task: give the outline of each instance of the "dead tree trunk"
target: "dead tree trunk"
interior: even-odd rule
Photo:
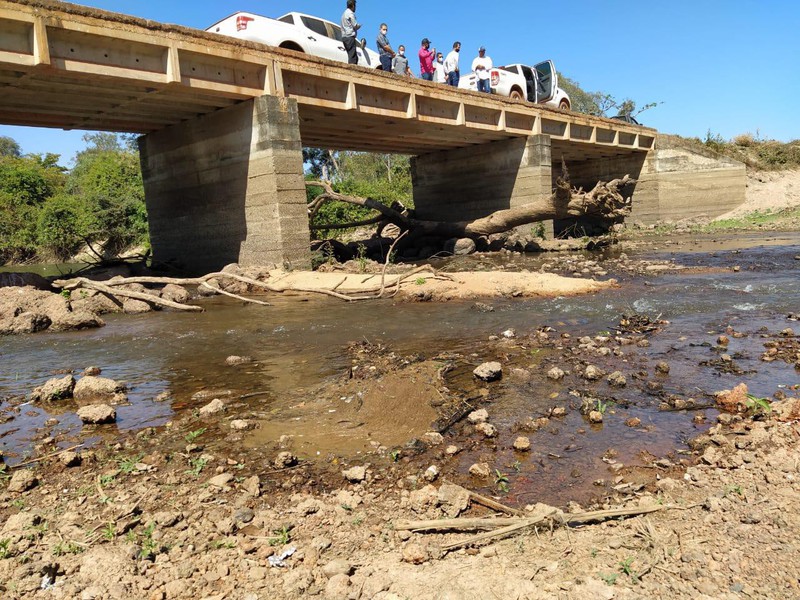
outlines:
[[[622,195],[622,188],[637,181],[626,175],[622,178],[599,183],[588,192],[572,188],[566,179],[559,178],[555,190],[551,196],[518,207],[497,211],[485,217],[470,221],[452,222],[420,220],[370,198],[349,196],[335,192],[329,183],[322,181],[305,182],[308,187],[320,187],[324,190],[309,206],[309,212],[312,217],[326,200],[336,200],[361,206],[378,211],[385,221],[418,235],[428,235],[446,238],[462,237],[475,238],[503,232],[522,225],[548,220],[592,216],[602,219],[614,219],[628,215],[631,209],[631,199]],[[356,224],[343,224],[336,227],[343,228]]]

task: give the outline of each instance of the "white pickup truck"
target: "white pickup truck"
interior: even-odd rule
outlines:
[[[490,72],[490,82],[492,93],[520,100],[526,100],[533,103],[542,103],[568,110],[572,107],[568,94],[558,87],[558,75],[552,61],[548,60],[540,63],[532,67],[520,64],[514,64],[492,68]],[[477,76],[474,72],[460,78],[459,88],[477,90]]]
[[[210,26],[206,31],[310,54],[321,57],[343,62],[347,62],[347,55],[343,44],[340,25],[315,17],[295,12],[288,13],[277,19],[269,18],[246,12],[238,12]],[[357,46],[358,64],[364,66],[375,68],[380,67],[379,57],[376,52],[365,47],[366,41],[362,40]]]

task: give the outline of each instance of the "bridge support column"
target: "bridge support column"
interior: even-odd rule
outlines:
[[[452,150],[442,151],[413,157],[411,164],[414,201],[418,217],[429,220],[458,221],[480,218],[498,210],[512,208],[551,194],[552,186],[550,137],[546,135],[534,135],[529,137],[504,140]]]
[[[310,268],[309,234],[298,111],[296,100],[265,96],[141,137],[139,144],[154,261],[172,262],[189,272],[212,272],[232,262],[242,265],[289,264],[296,268]]]

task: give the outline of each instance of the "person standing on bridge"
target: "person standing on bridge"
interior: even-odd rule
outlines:
[[[400,75],[413,77],[409,64],[408,58],[405,55],[405,48],[403,44],[398,47],[398,51],[393,60],[393,72]]]
[[[453,43],[453,49],[447,56],[444,63],[444,67],[447,77],[447,84],[454,87],[458,87],[460,78],[459,63],[459,54],[461,45],[459,41]]]
[[[434,69],[434,82],[439,83],[446,83],[446,78],[444,66],[443,61],[443,54],[438,51],[436,60],[433,65]]]
[[[392,60],[395,55],[394,51],[391,47],[387,36],[388,28],[387,23],[382,23],[380,26],[379,33],[376,41],[379,52],[379,57],[382,70],[388,72],[392,71]]]
[[[421,47],[418,54],[420,65],[420,76],[422,80],[433,81],[434,69],[433,62],[436,55],[436,49],[430,50],[430,42],[428,38],[424,38],[421,42]]]
[[[485,55],[485,47],[481,46],[479,49],[479,55],[473,60],[472,67],[473,72],[476,74],[477,91],[487,93],[491,93],[490,73],[493,66],[491,58]]]
[[[347,0],[346,7],[341,20],[342,42],[347,53],[349,64],[358,64],[358,58],[356,48],[356,34],[361,25],[357,21],[355,13],[356,5],[356,0]]]

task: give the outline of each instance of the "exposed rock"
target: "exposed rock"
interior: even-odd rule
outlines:
[[[476,463],[472,465],[469,469],[469,473],[473,476],[486,479],[490,476],[491,472],[488,463]]]
[[[563,417],[566,415],[567,411],[565,407],[555,407],[551,409],[550,414],[553,417]]]
[[[77,414],[83,423],[88,424],[96,424],[111,423],[116,420],[116,411],[113,407],[106,404],[94,404],[81,407],[78,409]]]
[[[101,368],[96,366],[90,366],[86,368],[85,368],[82,374],[84,376],[99,376],[102,372]]]
[[[458,446],[454,445],[448,445],[446,449],[445,448],[445,453],[449,456],[453,456],[458,453],[459,453],[461,449]]]
[[[565,372],[561,369],[557,367],[552,367],[547,373],[548,378],[555,381],[559,381],[564,378]]]
[[[421,564],[429,560],[430,558],[427,548],[422,544],[418,542],[409,542],[404,546],[402,554],[403,556],[403,561],[413,564]]]
[[[468,508],[470,501],[470,496],[468,491],[464,487],[448,483],[441,485],[438,491],[438,500],[447,516],[451,518],[455,517]]]
[[[731,390],[723,390],[715,393],[715,401],[720,408],[733,412],[739,412],[745,410],[748,397],[748,388],[745,383],[741,383]]]
[[[594,410],[589,412],[588,417],[590,423],[598,424],[603,422],[603,413],[599,411]]]
[[[277,469],[284,469],[295,465],[298,463],[298,459],[295,455],[288,451],[284,451],[279,453],[274,461],[274,464]]]
[[[433,446],[437,446],[442,444],[444,440],[443,436],[437,432],[426,432],[422,437],[422,441],[427,444]]]
[[[583,377],[590,381],[595,381],[600,379],[603,375],[603,371],[597,367],[593,365],[588,365],[585,369],[583,373]]]
[[[24,492],[34,487],[38,484],[38,480],[33,471],[29,469],[21,469],[16,471],[11,478],[8,487],[8,492],[20,493]]]
[[[470,238],[453,238],[446,241],[444,245],[444,250],[456,256],[460,256],[472,254],[476,249],[476,243]]]
[[[531,443],[529,438],[524,436],[520,436],[515,439],[513,445],[514,449],[518,451],[523,451],[521,452],[529,451],[531,447]]]
[[[328,600],[346,600],[349,598],[350,586],[350,578],[345,574],[338,574],[331,577],[328,581],[325,587],[325,598]]]
[[[243,490],[250,495],[254,497],[260,496],[260,479],[258,475],[254,475],[247,478],[243,481],[241,485]]]
[[[326,577],[331,578],[337,575],[342,575],[349,576],[352,571],[352,566],[347,560],[339,558],[340,559],[334,559],[323,566],[322,571]]]
[[[62,464],[67,467],[71,467],[81,465],[82,460],[81,456],[77,453],[73,451],[68,451],[59,455],[59,459]]]
[[[1,287],[0,292],[0,334],[31,333],[49,328],[55,331],[62,331],[103,326],[103,322],[95,314],[79,309],[73,310],[69,300],[62,295],[36,289],[32,287]]]
[[[245,420],[239,419],[231,421],[230,426],[232,430],[237,431],[245,431],[253,429],[255,426],[252,422]]]
[[[253,361],[252,357],[246,356],[242,356],[232,355],[227,357],[225,361],[226,365],[230,366],[234,366],[244,364],[252,363]]]
[[[664,361],[659,361],[656,365],[655,369],[657,373],[664,375],[668,374],[670,371],[670,367],[668,363]]]
[[[230,483],[234,480],[234,476],[230,473],[223,473],[218,475],[217,475],[208,480],[208,484],[215,487],[222,489],[228,487]]]
[[[637,417],[631,417],[625,420],[625,425],[632,428],[637,427],[641,425],[641,421],[642,420]]]
[[[356,483],[366,480],[366,466],[355,466],[342,472],[343,477],[351,482]]]
[[[167,284],[160,290],[160,297],[163,299],[183,304],[187,303],[190,299],[190,295],[188,291],[181,286],[174,284]]]
[[[608,374],[607,380],[608,384],[614,387],[625,387],[627,383],[625,376],[619,371],[615,371],[609,375]]]
[[[502,365],[498,362],[495,361],[491,362],[487,362],[480,365],[472,372],[477,378],[488,382],[497,380],[502,377]]]
[[[52,401],[64,399],[72,397],[75,384],[75,378],[70,374],[62,378],[54,378],[47,381],[43,386],[35,388],[31,394],[31,400],[36,401]]]
[[[440,472],[438,467],[435,465],[430,465],[423,474],[423,478],[427,481],[431,482],[435,481],[438,477]]]
[[[204,406],[199,409],[199,415],[203,417],[212,415],[221,412],[225,411],[225,405],[222,400],[216,398]]]
[[[99,400],[116,402],[125,401],[124,391],[125,386],[112,379],[96,376],[84,376],[76,382],[73,392],[74,399],[82,401],[92,401]]]
[[[488,438],[496,437],[498,432],[495,426],[488,423],[482,422],[475,425],[475,430],[483,435]]]
[[[483,423],[488,420],[488,413],[486,409],[480,409],[469,413],[468,418],[469,422],[474,424]]]

